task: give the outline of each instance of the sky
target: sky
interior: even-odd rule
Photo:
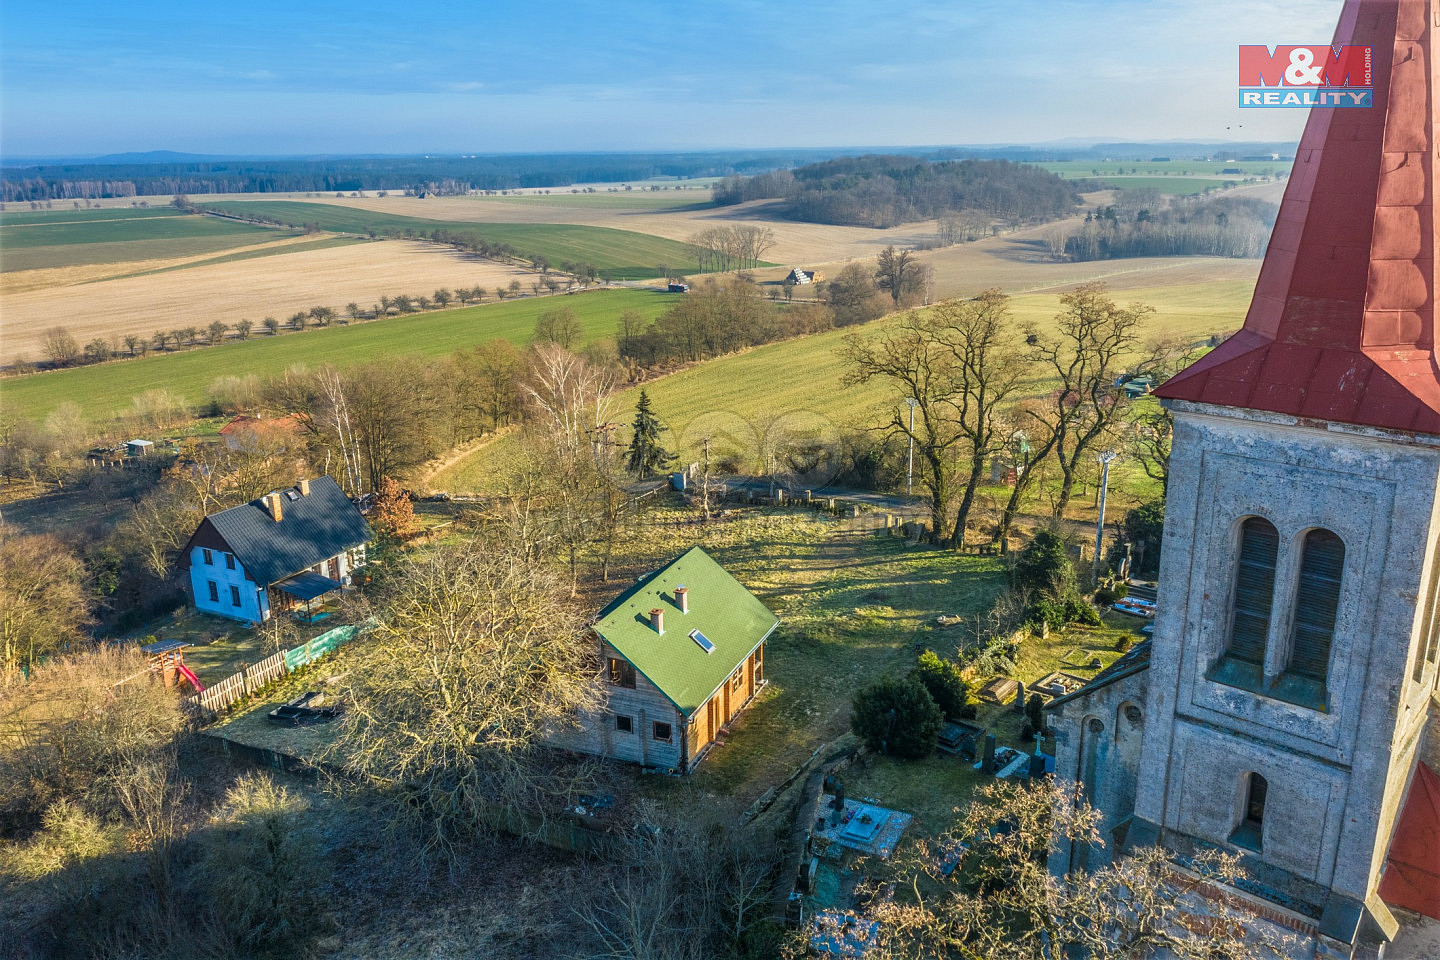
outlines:
[[[1237,45],[1325,43],[1332,35],[1340,0],[1264,2],[1149,0],[913,0],[903,3],[856,0],[785,5],[736,0],[682,4],[638,0],[445,3],[438,0],[317,2],[264,0],[216,6],[160,0],[93,1],[0,0],[0,153],[7,157],[79,157],[152,150],[241,155],[487,153],[1032,143],[1068,138],[1298,140],[1306,110],[1237,108]]]

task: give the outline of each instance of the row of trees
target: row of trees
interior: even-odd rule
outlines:
[[[923,312],[911,312],[880,335],[848,337],[841,352],[849,368],[844,381],[850,386],[879,379],[892,385],[897,395],[889,420],[878,429],[913,444],[917,482],[929,501],[933,534],[939,542],[962,547],[984,472],[992,459],[1016,454],[1023,434],[1023,450],[1016,458],[1016,481],[1002,512],[994,540],[1004,545],[1022,504],[1044,465],[1052,464],[1059,474],[1058,493],[1052,505],[1053,516],[1062,516],[1089,461],[1102,450],[1122,442],[1131,405],[1120,383],[1125,376],[1145,373],[1161,381],[1188,360],[1188,345],[1168,341],[1142,346],[1143,326],[1152,309],[1141,304],[1118,305],[1100,283],[1085,284],[1061,296],[1062,310],[1050,328],[1027,324],[1017,330],[1006,295],[994,289],[971,299],[947,301]],[[1162,470],[1168,444],[1149,436],[1154,470]],[[1041,397],[1026,397],[1024,388],[1038,379],[1052,387]]]
[[[1246,258],[1263,256],[1278,209],[1274,204],[1249,198],[1219,198],[1215,199],[1175,198],[1166,203],[1157,197],[1151,203],[1107,206],[1087,214],[1084,225],[1060,236],[1064,245],[1057,251],[1074,260],[1183,255]]]
[[[770,228],[754,225],[735,224],[708,228],[691,236],[686,243],[701,273],[742,271],[758,267],[763,260],[765,254],[775,243],[774,233]]]

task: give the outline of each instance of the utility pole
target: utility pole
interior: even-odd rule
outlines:
[[[909,447],[907,457],[907,475],[906,492],[907,496],[911,495],[912,485],[914,437],[914,411],[919,402],[916,397],[906,397],[905,401],[909,407]]]
[[[702,519],[707,523],[711,518],[710,493],[710,436],[703,437],[704,464],[702,478]]]
[[[1100,570],[1108,481],[1108,472],[1110,464],[1118,455],[1113,451],[1107,451],[1099,455],[1098,459],[1102,466],[1102,472],[1100,484],[1095,551],[1093,570],[1097,578]]]

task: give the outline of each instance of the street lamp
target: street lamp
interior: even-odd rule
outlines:
[[[905,401],[909,407],[909,446],[907,458],[907,476],[906,493],[908,497],[911,493],[912,485],[914,436],[914,411],[919,402],[916,397],[906,397]]]
[[[1097,577],[1100,567],[1108,481],[1108,472],[1110,464],[1118,455],[1113,451],[1107,451],[1099,455],[1098,459],[1102,466],[1102,472],[1098,510],[1094,565],[1094,571]]]

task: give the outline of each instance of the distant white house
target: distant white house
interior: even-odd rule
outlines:
[[[817,271],[807,271],[798,267],[793,269],[788,277],[788,281],[797,285],[802,285],[809,284],[813,282],[823,282],[824,276]]]
[[[265,622],[273,611],[286,611],[348,585],[353,571],[365,563],[366,545],[374,536],[366,520],[331,477],[320,477],[204,518],[182,552],[181,565],[189,570],[192,597],[197,610],[253,624]]]

